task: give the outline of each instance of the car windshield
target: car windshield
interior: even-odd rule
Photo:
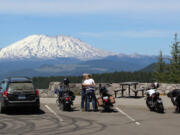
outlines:
[[[9,86],[8,90],[10,91],[15,90],[33,90],[33,84],[31,83],[10,83]]]

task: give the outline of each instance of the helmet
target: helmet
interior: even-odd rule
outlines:
[[[154,82],[153,84],[152,82],[152,87],[156,89],[157,88],[159,87],[159,83],[158,82]]]
[[[63,82],[65,86],[66,85],[69,85],[69,79],[68,78],[64,78]]]
[[[154,83],[156,88],[160,87],[159,86],[159,83],[157,82]]]
[[[102,94],[107,93],[107,88],[104,86],[103,85],[100,89],[100,93]]]

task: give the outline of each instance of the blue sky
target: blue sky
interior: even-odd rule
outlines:
[[[152,55],[157,55],[161,49],[165,55],[170,53],[170,46],[173,41],[174,32],[180,33],[180,1],[176,0],[153,0],[149,1],[145,0],[33,0],[29,1],[25,0],[0,0],[0,49],[14,42],[33,34],[44,34],[52,36],[61,35],[68,35],[82,40],[95,47],[110,51],[128,54],[134,53]]]

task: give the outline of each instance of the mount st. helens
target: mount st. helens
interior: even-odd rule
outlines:
[[[134,71],[139,70],[152,63],[156,61],[156,56],[135,55],[131,55],[117,54],[95,48],[82,41],[78,39],[67,36],[60,36],[52,37],[44,35],[33,35],[26,38],[4,48],[0,49],[0,72],[1,70],[0,78],[10,76],[23,75],[32,76],[67,75],[79,75],[85,72],[94,73],[98,73],[120,71]]]
[[[44,35],[32,35],[9,46],[4,48],[0,51],[0,59],[30,59],[34,58],[45,59],[50,59],[63,57],[68,58],[70,57],[80,59],[89,59],[100,58],[108,56],[112,54],[112,53],[104,51],[94,48],[82,41],[78,39],[67,36],[61,36],[51,37]]]

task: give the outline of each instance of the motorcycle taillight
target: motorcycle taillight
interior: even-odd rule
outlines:
[[[108,100],[109,99],[104,99],[104,103],[105,101],[107,104]]]
[[[68,101],[69,99],[69,97],[66,97],[65,100]]]

